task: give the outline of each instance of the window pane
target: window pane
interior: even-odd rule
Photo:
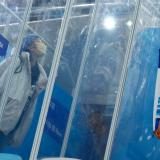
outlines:
[[[94,28],[91,35],[90,39],[89,48],[89,52],[85,66],[80,87],[78,99],[76,106],[76,110],[73,121],[70,135],[66,153],[66,157],[73,157],[85,160],[102,160],[104,156],[105,149],[107,142],[109,130],[116,99],[123,62],[128,42],[129,35],[132,28],[134,11],[135,9],[135,3],[131,2],[127,4],[122,1],[118,3],[116,2],[101,1],[99,5],[97,16]]]
[[[62,3],[58,0],[56,4],[53,3],[49,4],[49,1],[38,1],[34,0],[32,6],[30,15],[25,28],[25,33],[22,39],[22,43],[20,51],[15,60],[14,64],[13,75],[11,78],[11,83],[10,83],[6,98],[6,102],[4,106],[4,110],[2,114],[1,127],[1,152],[10,153],[15,153],[21,156],[24,160],[28,160],[30,155],[32,145],[37,124],[43,101],[48,78],[50,71],[58,36],[64,11],[64,3],[63,3],[63,8],[57,8],[62,6]],[[17,30],[17,21],[13,26],[9,21],[9,29],[7,32],[10,38],[11,35],[11,43],[8,45],[11,51],[16,43],[15,39],[17,38],[16,32],[18,34],[19,30]],[[5,78],[6,78],[10,65],[9,63],[2,71]],[[7,60],[10,59],[10,50],[7,57]],[[44,5],[45,7],[49,6],[49,9],[44,10]],[[3,83],[5,84],[5,79],[3,79]]]
[[[155,0],[151,2],[146,0],[141,2],[138,19],[137,20],[136,30],[134,35],[134,39],[132,43],[132,48],[131,52],[132,56],[130,62],[128,66],[128,73],[126,79],[122,101],[120,107],[120,111],[118,121],[118,125],[116,130],[110,159],[115,160],[119,159],[128,160],[128,159],[133,160],[145,159],[150,160],[158,160],[160,151],[159,148],[159,140],[155,133],[156,130],[158,136],[159,113],[158,106],[158,102],[157,95],[159,98],[159,83],[158,76],[159,51],[160,35],[158,10],[159,10],[159,1]]]
[[[87,11],[83,12],[86,6],[78,6],[75,1],[72,9],[71,16],[69,20],[69,23],[62,52],[62,54],[59,66],[55,84],[53,91],[51,100],[46,121],[39,152],[38,158],[47,157],[59,157],[61,152],[62,146],[63,141],[69,114],[71,107],[74,92],[78,76],[84,49],[88,32],[88,28],[90,23],[91,16],[93,12],[93,8],[87,6]],[[45,148],[49,148],[46,151]]]

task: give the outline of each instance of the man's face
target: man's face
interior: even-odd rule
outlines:
[[[43,41],[40,39],[38,39],[34,41],[30,48],[31,51],[39,57],[43,56],[46,52],[47,48]]]

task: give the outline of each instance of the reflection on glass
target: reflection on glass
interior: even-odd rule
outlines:
[[[113,28],[114,30],[116,23],[116,19],[115,21],[114,17],[107,17],[105,18],[103,23],[105,28],[108,29],[112,30]]]
[[[58,7],[59,6],[65,6],[66,2],[66,0],[44,0],[46,1],[42,0],[35,0],[33,3],[33,7],[48,7],[53,6],[51,7],[56,6]]]
[[[117,120],[117,125],[115,133],[114,138],[110,159],[115,160],[119,159],[128,160],[128,159],[133,160],[145,159],[150,160],[155,160],[159,159],[160,150],[159,149],[159,109],[158,105],[159,91],[159,79],[157,85],[155,80],[159,78],[158,72],[159,66],[160,33],[159,12],[155,12],[155,10],[159,10],[159,1],[155,0],[151,2],[146,0],[145,1],[141,1],[136,27],[132,44],[131,59],[128,65],[127,72],[123,94],[120,107],[119,116]]]
[[[4,9],[5,7],[5,9],[8,13],[12,13],[13,14],[21,19],[25,18],[24,17],[24,11],[26,7],[28,1],[26,0],[20,0],[22,1],[16,0],[2,0],[0,3],[0,4]]]
[[[10,1],[7,1],[3,0],[5,1],[0,1],[0,34],[6,38],[9,42],[9,46],[5,57],[0,56],[0,61],[2,60],[11,54],[11,48],[15,47],[16,45],[17,39],[21,25],[20,25],[23,19],[24,15],[24,8],[21,12],[21,17],[20,17],[15,13],[19,13],[19,11],[18,10],[14,11],[11,9],[13,9],[12,4],[17,4],[13,6],[15,7],[17,5],[23,7],[26,5],[26,0],[24,0],[20,2],[18,0],[14,2],[14,3]]]
[[[78,76],[84,49],[88,32],[88,27],[93,9],[88,7],[84,14],[85,5],[83,6],[73,5],[70,20],[68,26],[62,53],[55,84],[52,95],[50,104],[44,129],[40,147],[38,155],[38,158],[49,157],[59,157],[61,150],[68,120],[68,118],[71,106],[76,83]],[[45,148],[49,148],[46,151]]]
[[[76,0],[76,4],[88,4],[93,3],[94,5],[95,0]]]
[[[125,24],[129,21],[132,21],[135,5],[134,3],[130,3],[127,5],[124,3],[109,3],[102,1],[99,6],[99,11],[97,16],[96,23],[94,27],[90,41],[89,50],[89,54],[85,66],[81,83],[80,88],[78,99],[76,106],[77,107],[71,129],[71,131],[65,156],[69,157],[73,157],[85,160],[102,160],[104,157],[105,148],[107,143],[110,126],[111,121],[118,89],[121,72],[123,64],[123,61],[127,46],[128,39],[131,27]]]
[[[24,22],[21,20],[22,12],[20,15],[15,13],[14,9],[9,11],[8,15],[11,15],[10,20],[2,21],[2,26],[0,23],[0,30],[2,30],[3,36],[9,41],[9,45],[6,56],[1,58],[2,60],[0,68],[0,72],[1,76],[0,81],[1,92],[0,96],[2,96],[4,91],[7,77],[11,66],[11,62],[14,62],[13,69],[13,77],[9,77],[11,81],[6,97],[6,102],[4,105],[4,111],[2,114],[2,119],[0,123],[0,152],[19,154],[24,160],[28,160],[30,155],[32,145],[36,128],[44,97],[46,85],[47,85],[47,78],[49,75],[53,58],[55,48],[63,14],[63,10],[59,9],[57,5],[63,4],[59,1],[56,1],[56,5],[52,4],[48,4],[49,1],[41,1],[43,5],[39,4],[37,0],[34,0],[31,10],[30,16],[25,28],[25,35],[22,41],[22,45],[19,54],[14,53],[17,40],[19,29],[19,21]],[[5,4],[7,7],[9,2],[23,8],[23,5],[18,5],[18,1],[5,1]],[[44,10],[45,6],[47,9],[47,5],[51,8]],[[14,54],[18,55],[16,59]],[[56,9],[60,12],[55,12]]]
[[[16,66],[12,79],[12,84],[8,93],[8,99],[3,112],[2,118],[0,122],[0,147],[1,149],[7,145],[16,146],[21,145],[24,139],[29,127],[33,117],[34,109],[35,102],[41,90],[45,88],[47,81],[47,77],[45,72],[42,66],[38,61],[39,58],[43,56],[46,52],[46,46],[38,36],[34,35],[27,35],[22,42],[22,46]],[[8,77],[7,75],[10,68],[11,62],[11,56],[5,60],[6,61],[1,63],[1,80],[0,78],[1,84],[1,91],[3,91],[4,84]]]

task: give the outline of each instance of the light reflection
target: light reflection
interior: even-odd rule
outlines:
[[[115,18],[113,17],[106,17],[104,20],[103,24],[105,28],[111,30],[115,28],[116,24]]]
[[[126,23],[128,27],[131,27],[133,23],[132,22],[130,19],[129,21],[126,22],[128,23]]]

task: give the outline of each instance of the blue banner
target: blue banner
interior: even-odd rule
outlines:
[[[72,101],[72,97],[63,89],[60,86],[56,85],[55,84],[54,89],[52,95],[48,112],[44,130],[41,143],[38,157],[47,157],[52,155],[57,156],[59,156],[61,149],[64,136],[68,119],[70,109]],[[46,149],[47,147],[47,151]]]
[[[9,42],[4,36],[0,34],[0,56],[5,57],[6,55]]]

